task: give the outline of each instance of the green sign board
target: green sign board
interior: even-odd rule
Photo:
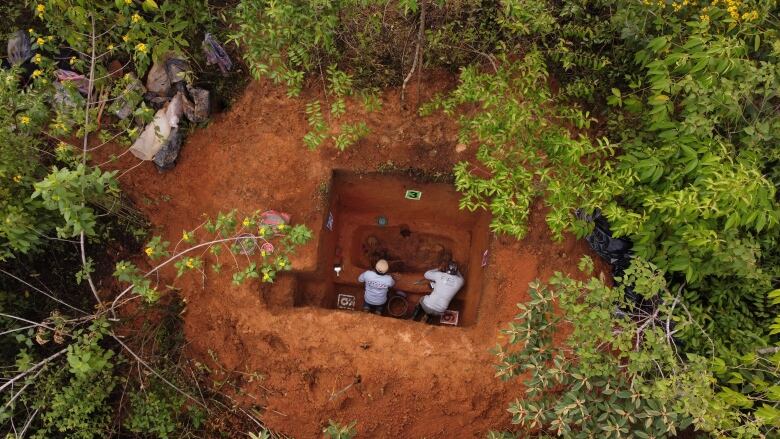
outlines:
[[[411,200],[420,200],[422,196],[422,192],[417,190],[407,190],[405,194],[405,198]]]

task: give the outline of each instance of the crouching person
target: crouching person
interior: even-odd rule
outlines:
[[[424,314],[428,323],[433,323],[433,317],[442,315],[448,308],[451,301],[464,284],[464,280],[458,269],[456,262],[449,262],[444,272],[437,269],[427,271],[423,276],[430,281],[433,289],[431,293],[421,298],[412,315],[412,319],[416,321]]]
[[[387,302],[388,292],[389,288],[394,287],[395,281],[391,275],[387,274],[389,267],[388,261],[381,259],[376,263],[374,270],[366,271],[359,276],[358,281],[366,284],[365,285],[363,312],[372,312],[378,315],[382,315],[382,310]]]

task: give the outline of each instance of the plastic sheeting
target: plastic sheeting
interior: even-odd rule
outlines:
[[[178,126],[180,118],[183,112],[183,97],[180,92],[163,108],[157,111],[152,122],[147,125],[143,132],[129,150],[133,155],[142,160],[152,160],[157,153],[169,139],[172,130]]]
[[[204,51],[206,55],[207,63],[209,65],[217,64],[223,75],[228,73],[232,68],[232,61],[224,49],[214,37],[210,33],[206,33],[202,45]]]
[[[27,33],[19,29],[9,40],[7,46],[7,56],[10,63],[14,65],[20,65],[29,59],[32,55],[31,42]]]

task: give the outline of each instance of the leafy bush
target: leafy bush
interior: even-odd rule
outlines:
[[[557,273],[546,286],[537,281],[530,284],[530,301],[519,305],[520,313],[503,333],[508,341],[496,351],[499,361],[497,375],[503,379],[522,377],[526,393],[509,406],[513,421],[527,429],[564,437],[666,437],[675,435],[690,426],[719,436],[759,437],[776,426],[778,399],[764,386],[763,395],[754,399],[763,402],[762,411],[751,415],[742,413],[734,407],[751,407],[754,401],[727,386],[719,387],[711,370],[718,366],[724,374],[727,368],[721,362],[690,354],[682,357],[673,337],[678,328],[696,325],[680,313],[680,296],[671,294],[656,267],[637,258],[626,272],[624,282],[635,285],[635,292],[653,303],[652,309],[640,308],[626,301],[622,288],[609,288],[603,279],[592,278],[587,281],[577,281]],[[763,369],[764,377],[776,383],[778,375],[771,367]],[[566,327],[571,331],[562,341],[559,335]],[[731,370],[732,377],[742,375]]]
[[[149,389],[140,389],[133,391],[130,395],[130,414],[125,421],[126,426],[131,432],[152,434],[160,438],[166,438],[180,427],[176,420],[176,414],[180,412],[185,402],[185,398],[179,394],[171,393],[170,389],[163,383],[156,383]]]
[[[170,243],[157,236],[151,239],[147,244],[144,251],[151,260],[157,262],[152,269],[144,273],[134,264],[128,261],[117,262],[114,276],[121,282],[130,283],[113,301],[115,305],[122,297],[131,292],[140,296],[150,303],[156,302],[160,298],[160,294],[152,284],[151,276],[172,262],[180,276],[187,272],[195,271],[206,277],[206,264],[211,263],[211,269],[215,272],[220,272],[223,266],[219,256],[228,251],[234,264],[233,284],[239,284],[250,279],[258,279],[262,282],[272,283],[279,272],[292,270],[290,257],[298,246],[305,244],[312,236],[310,229],[303,225],[292,226],[287,224],[271,225],[263,223],[261,211],[256,211],[245,217],[239,222],[236,217],[237,212],[233,210],[225,214],[221,213],[214,219],[208,219],[196,229],[182,232],[182,237],[174,246],[173,250],[169,250]],[[258,253],[262,261],[259,265],[247,256]],[[246,255],[244,264],[239,264],[236,255]],[[201,238],[201,228],[207,233],[207,238]],[[207,253],[214,259],[210,262],[203,256]]]
[[[130,96],[126,86],[136,79],[130,75],[117,79],[108,74],[106,64],[115,58],[142,76],[155,56],[188,47],[203,20],[209,18],[205,0],[170,0],[158,5],[155,1],[43,0],[23,5],[33,21],[28,31],[35,52],[28,66],[0,70],[0,213],[0,258],[3,262],[0,289],[2,371],[4,399],[0,414],[3,434],[38,437],[112,437],[126,414],[130,430],[162,436],[176,429],[186,434],[202,429],[202,415],[195,407],[182,414],[182,398],[195,387],[189,377],[182,379],[182,368],[169,366],[166,353],[145,349],[146,360],[133,351],[136,336],[117,336],[116,308],[107,306],[103,291],[91,277],[92,272],[104,273],[117,248],[107,246],[121,237],[123,251],[133,251],[133,238],[116,232],[128,218],[140,216],[120,199],[116,174],[91,165],[90,152],[110,142],[128,145],[138,134],[138,129],[152,114],[136,95]],[[133,117],[118,123],[101,112],[120,100],[131,102]],[[54,70],[62,67],[82,73],[91,87],[84,83],[80,92],[72,81],[54,82]],[[164,392],[150,383],[172,386],[176,380],[176,392]],[[141,404],[139,389],[156,392]],[[301,240],[299,230],[287,240]],[[137,366],[138,380],[128,371]],[[126,407],[125,391],[130,397],[130,408]],[[159,343],[172,351],[173,343]],[[137,336],[144,338],[150,334],[142,331]],[[17,9],[1,7],[15,14]]]
[[[776,107],[778,49],[773,42],[777,37],[776,2],[737,1],[701,3],[680,1],[656,2],[584,0],[506,0],[499,23],[506,30],[533,40],[561,83],[557,95],[524,89],[522,99],[544,109],[551,126],[557,113],[578,110],[584,102],[605,121],[588,135],[604,134],[606,148],[556,141],[574,155],[544,184],[525,167],[512,166],[499,145],[524,137],[495,128],[504,115],[513,115],[511,122],[544,133],[525,144],[545,141],[549,129],[539,111],[522,109],[528,116],[517,118],[520,95],[513,95],[496,85],[507,81],[500,72],[494,80],[487,74],[458,101],[482,103],[476,126],[483,132],[493,130],[507,139],[498,138],[484,150],[484,134],[463,138],[481,142],[479,159],[487,165],[482,178],[473,177],[474,166],[463,163],[456,170],[467,207],[488,207],[495,213],[493,229],[521,236],[531,197],[542,193],[533,186],[545,188],[546,203],[552,207],[547,220],[557,237],[565,228],[581,234],[585,231],[568,213],[575,207],[601,207],[617,236],[629,236],[634,243],[633,252],[665,270],[674,286],[685,285],[685,298],[697,322],[713,338],[721,355],[730,356],[769,344],[768,328],[777,311],[767,298],[780,276],[777,251],[780,210],[773,171],[780,152],[775,141],[780,121]],[[703,354],[710,342],[695,330],[682,334],[691,349]],[[601,153],[588,160],[595,150]]]
[[[0,70],[0,212],[4,219],[0,227],[0,260],[11,258],[15,254],[26,254],[39,249],[45,237],[53,228],[56,218],[48,213],[42,202],[30,198],[33,192],[32,183],[38,180],[45,172],[44,164],[39,156],[43,143],[37,136],[38,132],[45,124],[49,113],[46,103],[47,94],[45,88],[33,86],[25,90],[19,83],[18,77],[20,73],[19,69]]]
[[[569,107],[548,105],[553,97],[547,85],[548,75],[541,53],[531,51],[520,61],[503,60],[496,73],[480,73],[476,67],[465,68],[461,73],[459,86],[447,98],[440,98],[422,108],[423,115],[439,108],[450,114],[465,104],[477,104],[481,110],[460,117],[461,142],[477,142],[479,146],[477,155],[480,165],[462,162],[455,166],[456,188],[464,194],[460,207],[472,210],[479,208],[489,209],[493,215],[491,231],[520,238],[526,235],[529,209],[535,198],[544,195],[545,202],[550,208],[546,221],[559,240],[564,231],[574,229],[584,232],[583,225],[575,223],[573,213],[576,206],[594,207],[609,201],[628,173],[612,171],[611,164],[604,160],[612,154],[612,147],[606,139],[593,143],[580,131],[589,128],[591,119],[588,113]],[[566,124],[574,125],[570,130]]]
[[[353,87],[359,91],[366,111],[375,111],[381,103],[376,87],[405,83],[423,64],[458,68],[482,57],[493,60],[487,52],[498,44],[502,35],[495,19],[493,2],[478,0],[455,2],[405,0],[330,0],[310,2],[244,0],[235,9],[238,28],[231,38],[241,47],[253,76],[267,78],[277,84],[286,84],[289,96],[299,96],[308,78],[321,83],[330,112],[326,121],[320,100],[310,101],[305,108],[310,130],[303,139],[307,148],[314,149],[330,139],[336,148],[342,151],[369,133],[365,122],[341,123],[338,130],[331,128],[347,110],[345,97],[353,95]]]
[[[232,37],[244,50],[244,55],[255,77],[266,77],[277,83],[287,85],[290,95],[295,96],[299,94],[308,75],[321,77],[326,67],[335,64],[348,68],[357,76],[360,88],[375,86],[400,85],[413,63],[413,54],[423,3],[426,10],[424,26],[425,39],[424,56],[428,64],[457,68],[487,55],[499,42],[503,35],[497,23],[494,2],[481,0],[469,0],[456,2],[405,0],[329,0],[310,2],[244,0],[236,8],[236,20],[239,28]]]
[[[59,435],[76,438],[108,437],[112,420],[112,408],[110,402],[113,390],[120,383],[120,378],[114,374],[114,352],[103,347],[100,342],[107,333],[108,324],[104,319],[96,322],[86,330],[76,330],[71,335],[76,341],[66,347],[67,368],[44,366],[49,373],[42,375],[42,383],[38,383],[33,394],[23,397],[35,409],[41,412],[41,427],[34,430],[32,437],[45,438]]]

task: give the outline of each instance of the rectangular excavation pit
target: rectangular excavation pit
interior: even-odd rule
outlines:
[[[317,269],[315,273],[300,274],[294,302],[296,306],[313,306],[336,309],[338,294],[354,295],[356,299],[356,311],[363,308],[363,285],[356,280],[362,272],[371,269],[378,258],[387,259],[397,280],[395,289],[407,293],[410,313],[420,298],[432,290],[423,277],[424,271],[434,268],[442,261],[451,258],[458,262],[466,283],[452,301],[450,309],[459,311],[459,326],[467,326],[476,322],[483,283],[482,255],[487,248],[489,239],[489,214],[485,212],[469,212],[458,208],[460,195],[450,183],[422,183],[405,176],[378,174],[355,174],[336,171],[331,181],[327,217],[332,217],[332,227],[325,227],[321,232]],[[418,199],[405,198],[408,189],[423,193]],[[334,266],[341,266],[340,274],[335,272]]]

